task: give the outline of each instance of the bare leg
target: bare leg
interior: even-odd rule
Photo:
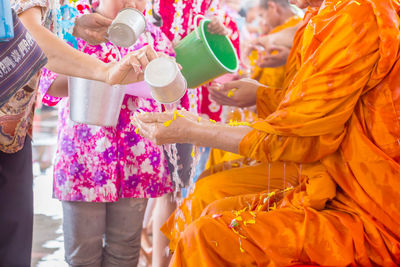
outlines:
[[[153,267],[161,267],[168,266],[170,259],[169,253],[167,253],[169,241],[163,234],[160,230],[161,227],[164,223],[169,217],[176,208],[176,203],[173,197],[173,193],[169,193],[157,199],[157,202],[154,210],[153,227],[153,258],[152,256]]]

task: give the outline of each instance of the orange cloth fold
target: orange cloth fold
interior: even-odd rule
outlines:
[[[240,145],[240,154],[264,161],[284,161],[299,163],[307,174],[299,186],[282,196],[283,192],[263,193],[245,197],[253,200],[253,204],[241,212],[229,210],[232,206],[240,210],[240,197],[230,199],[228,203],[213,204],[206,209],[220,214],[204,216],[192,223],[181,236],[170,266],[290,266],[298,264],[314,264],[328,266],[398,266],[400,262],[400,121],[399,67],[400,31],[399,2],[388,0],[349,0],[339,1],[325,0],[318,14],[314,16],[305,28],[302,43],[297,52],[300,57],[300,66],[290,82],[284,96],[275,111],[253,125],[254,130],[243,139]]]

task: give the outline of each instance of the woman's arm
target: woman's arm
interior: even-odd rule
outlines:
[[[41,9],[38,7],[33,7],[23,12],[19,15],[22,22],[27,29],[33,36],[48,58],[47,68],[55,72],[70,76],[74,76],[106,82],[110,84],[121,84],[132,83],[143,80],[143,70],[148,63],[157,56],[156,52],[150,47],[140,51],[129,54],[124,59],[117,63],[112,63],[106,64],[99,60],[74,49],[57,37],[43,26],[41,24]]]
[[[51,85],[47,91],[47,94],[53,97],[61,98],[63,97],[67,97],[68,95],[68,80],[67,76],[63,75],[58,75],[58,76]]]
[[[106,64],[95,58],[79,52],[71,47],[52,33],[41,24],[42,15],[40,7],[33,7],[20,14],[20,19],[24,25],[38,43],[48,58],[48,63],[46,67],[51,70],[58,73],[62,73],[69,76],[80,76],[84,78],[90,78],[97,80],[104,81],[104,74],[106,71]]]

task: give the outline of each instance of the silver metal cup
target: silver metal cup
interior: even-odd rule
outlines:
[[[151,89],[151,94],[153,98],[158,102],[164,104],[170,104],[175,102],[181,99],[184,95],[187,89],[187,83],[185,79],[180,71],[176,62],[169,58],[165,57],[160,57],[151,61],[147,66],[144,73],[144,78],[147,83]]]
[[[146,28],[146,20],[143,14],[139,10],[132,8],[128,8],[121,10],[113,21],[108,30],[108,39],[114,44],[121,47],[129,47],[135,44],[141,34],[145,32]]]
[[[125,90],[124,86],[116,85],[112,86],[102,82],[74,77],[69,77],[68,80],[69,97],[70,119],[73,121],[90,125],[107,126],[116,126],[119,116],[123,99],[125,94]]]

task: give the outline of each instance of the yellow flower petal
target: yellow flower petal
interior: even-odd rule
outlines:
[[[191,157],[194,158],[195,156],[195,148],[194,145],[191,153]]]
[[[240,238],[239,237],[239,242],[240,248],[239,246],[241,253],[245,253],[245,251],[242,247],[242,243]]]
[[[169,127],[172,122],[174,121],[171,120],[169,120],[163,123],[165,127]]]
[[[254,219],[250,219],[244,222],[247,224],[255,224],[255,220]]]

